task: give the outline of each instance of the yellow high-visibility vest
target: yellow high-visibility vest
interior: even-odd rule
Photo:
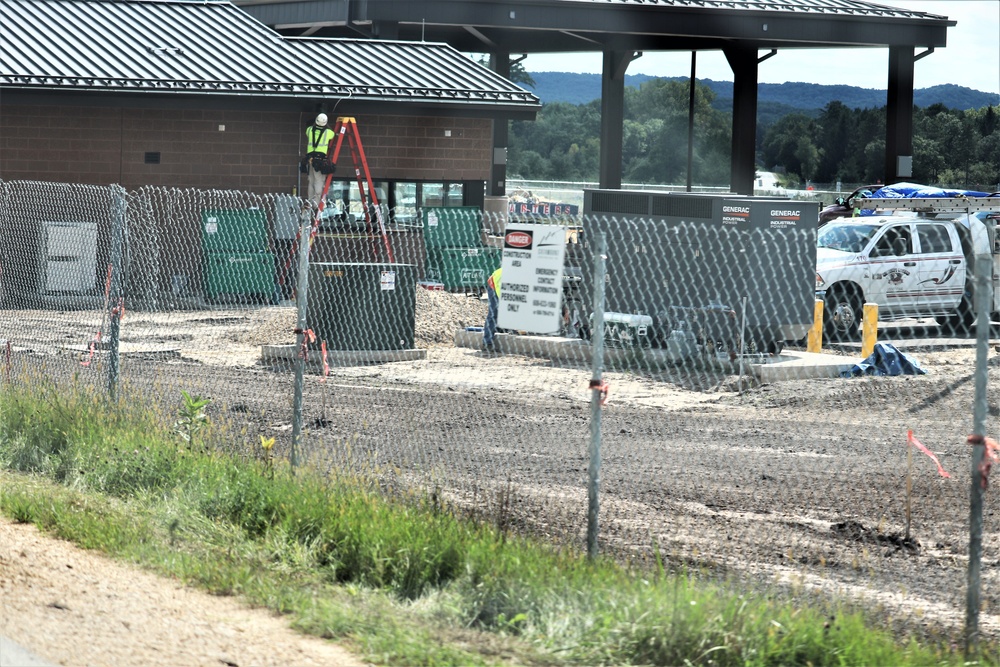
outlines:
[[[327,154],[330,142],[333,140],[334,134],[333,130],[328,127],[322,129],[315,126],[311,126],[306,129],[307,147],[307,154],[316,153]]]
[[[501,277],[502,269],[498,268],[497,270],[493,272],[487,282],[488,286],[493,289],[498,296],[500,295],[501,285]]]

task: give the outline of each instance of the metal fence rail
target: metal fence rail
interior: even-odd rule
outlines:
[[[481,283],[443,289],[427,279],[432,254],[419,228],[389,229],[398,262],[388,266],[365,234],[333,226],[321,228],[309,252],[307,304],[294,301],[296,244],[287,221],[298,222],[303,202],[285,195],[0,181],[1,340],[5,342],[5,382],[78,383],[147,403],[171,425],[185,393],[210,398],[209,415],[223,445],[246,456],[260,456],[259,437],[275,437],[277,455],[289,458],[297,434],[297,464],[365,479],[389,493],[427,493],[460,512],[553,541],[649,563],[658,556],[759,585],[784,587],[792,597],[833,596],[912,629],[958,634],[968,611],[970,451],[977,383],[985,389],[994,360],[977,357],[972,336],[943,335],[930,323],[909,323],[910,329],[884,328],[879,339],[907,346],[928,372],[922,375],[854,378],[762,375],[786,351],[800,351],[813,315],[813,261],[783,261],[815,250],[815,229],[706,232],[641,216],[586,215],[581,219],[582,241],[571,254],[576,282],[561,335],[537,336],[502,331],[499,354],[479,350],[486,309]],[[999,556],[991,492],[986,493],[977,629],[993,637],[1000,633]],[[921,452],[908,460],[907,431],[929,446],[952,476],[943,478]],[[857,343],[827,344],[823,351],[847,363],[860,357]],[[982,429],[994,431],[996,413],[989,402]],[[643,336],[631,316],[639,311],[650,318]],[[370,266],[374,283],[348,281]],[[296,400],[295,365],[304,371]],[[299,306],[306,307],[304,329],[298,325]]]

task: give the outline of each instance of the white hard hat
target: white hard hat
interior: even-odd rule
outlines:
[[[320,127],[325,127],[328,122],[328,118],[325,113],[321,113],[316,116],[315,124]]]

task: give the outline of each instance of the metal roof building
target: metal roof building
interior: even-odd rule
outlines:
[[[539,103],[536,97],[445,44],[438,43],[282,37],[227,1],[139,0],[126,2],[106,0],[0,0],[0,86],[6,98],[14,92],[114,93],[132,95],[147,93],[176,96],[240,96],[244,105],[248,98],[298,100],[297,105],[310,110],[318,100],[350,99],[353,104],[402,104],[409,108],[460,109],[462,113],[532,117]]]
[[[499,73],[508,75],[511,54],[594,51],[603,53],[601,187],[620,187],[624,76],[629,64],[644,51],[723,51],[734,74],[732,189],[738,192],[753,192],[758,66],[765,59],[780,55],[791,49],[861,47],[889,48],[885,181],[907,176],[907,160],[912,154],[912,115],[914,62],[946,45],[947,29],[956,23],[939,15],[890,7],[863,0],[291,0],[236,0],[249,14],[287,35],[352,35],[372,38],[444,41],[463,51],[490,53]],[[503,180],[503,170],[495,170],[492,188]]]
[[[0,0],[0,179],[232,189],[287,193],[302,188],[298,159],[303,153],[304,129],[319,112],[358,117],[372,173],[387,188],[432,186],[461,195],[458,204],[482,206],[495,155],[492,146],[493,128],[512,118],[533,119],[540,105],[537,97],[447,44],[436,42],[283,36],[226,0]]]

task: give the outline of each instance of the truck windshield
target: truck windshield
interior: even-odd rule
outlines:
[[[828,223],[819,230],[817,244],[819,248],[826,248],[853,253],[859,253],[863,251],[874,234],[878,230],[878,226],[872,225],[848,224]]]

